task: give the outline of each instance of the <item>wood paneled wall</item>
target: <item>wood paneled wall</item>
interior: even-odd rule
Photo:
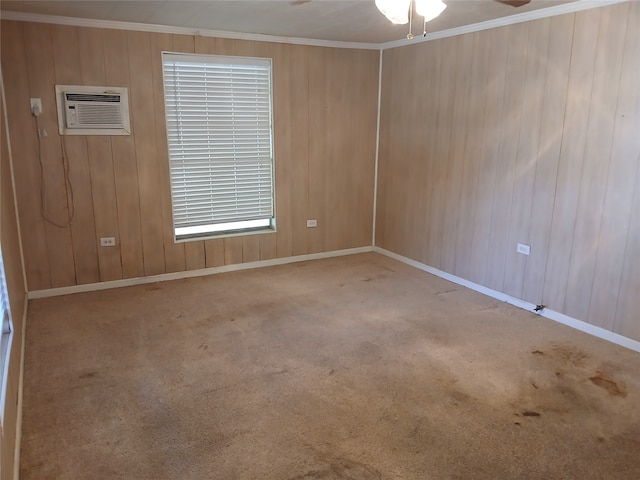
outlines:
[[[640,341],[640,92],[640,2],[630,2],[384,51],[383,66],[379,171],[376,245],[461,277]],[[517,242],[531,245],[530,257],[516,253]]]
[[[2,63],[5,79],[11,140],[16,160],[17,195],[22,229],[29,291],[90,283],[371,245],[379,52],[301,46],[201,37],[2,21]],[[173,240],[160,51],[267,57],[273,58],[274,135],[277,233],[177,243]],[[70,169],[75,215],[71,227],[61,228],[44,221],[40,209],[40,182],[35,125],[29,109],[29,97],[42,97],[44,110],[39,123],[49,134],[41,140],[48,207],[52,215],[62,223],[69,213],[62,168],[62,139],[57,133],[54,84],[128,86],[132,126],[132,136],[64,136]],[[117,247],[99,247],[99,237],[116,236]],[[306,229],[306,219],[318,219],[318,228]]]
[[[9,149],[6,132],[6,122],[2,100],[2,95],[0,95],[0,238],[14,333],[9,356],[7,383],[6,385],[4,415],[1,427],[0,446],[0,480],[12,480],[14,472],[14,454],[16,443],[16,429],[18,418],[18,397],[24,323],[26,304],[26,296],[25,281],[22,266],[13,187],[11,177],[11,171]]]

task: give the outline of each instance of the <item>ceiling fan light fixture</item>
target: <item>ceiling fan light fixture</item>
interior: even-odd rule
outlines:
[[[424,22],[428,22],[434,19],[440,15],[448,6],[441,0],[415,0],[416,13],[424,17]]]
[[[375,0],[375,5],[385,16],[388,20],[395,24],[407,24],[409,21],[409,9],[410,9],[412,0]]]

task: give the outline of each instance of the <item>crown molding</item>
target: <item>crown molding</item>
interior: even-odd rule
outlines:
[[[574,2],[512,15],[496,19],[440,31],[432,33],[427,33],[426,37],[416,36],[412,40],[404,39],[378,44],[378,47],[383,50],[405,46],[475,32],[510,25],[569,13],[573,13],[585,10],[627,2],[633,0],[578,0]]]
[[[372,43],[347,42],[304,38],[291,37],[204,29],[195,29],[183,27],[104,20],[37,14],[1,10],[0,19],[7,20],[85,27],[149,32],[208,37],[290,44],[312,46],[352,49],[380,50],[380,44]]]
[[[522,13],[517,13],[513,15],[427,34],[425,37],[418,36],[411,40],[403,39],[382,43],[370,43],[348,42],[303,38],[202,29],[196,29],[152,24],[58,16],[0,10],[0,19],[19,21],[87,27],[139,31],[222,38],[301,45],[338,48],[380,50],[384,50],[500,27],[570,13],[632,1],[634,0],[578,0],[569,3]]]

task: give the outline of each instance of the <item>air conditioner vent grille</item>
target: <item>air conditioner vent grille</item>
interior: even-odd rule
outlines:
[[[93,94],[71,93],[67,93],[66,96],[67,101],[97,102],[114,102],[121,103],[121,96],[117,94]]]
[[[98,104],[84,103],[75,105],[77,116],[77,127],[94,126],[99,126],[108,125],[109,128],[122,127],[122,116],[121,109],[119,104]]]

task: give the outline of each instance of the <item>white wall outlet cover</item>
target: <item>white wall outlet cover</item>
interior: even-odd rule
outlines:
[[[42,113],[42,103],[40,98],[30,98],[30,106],[31,112],[33,115],[38,116]]]
[[[100,240],[100,245],[103,247],[115,246],[115,237],[101,237]]]
[[[317,220],[315,219],[310,219],[308,220],[307,221],[307,227],[310,228],[317,227]]]
[[[530,255],[530,245],[518,243],[517,246],[517,252],[524,255]]]

